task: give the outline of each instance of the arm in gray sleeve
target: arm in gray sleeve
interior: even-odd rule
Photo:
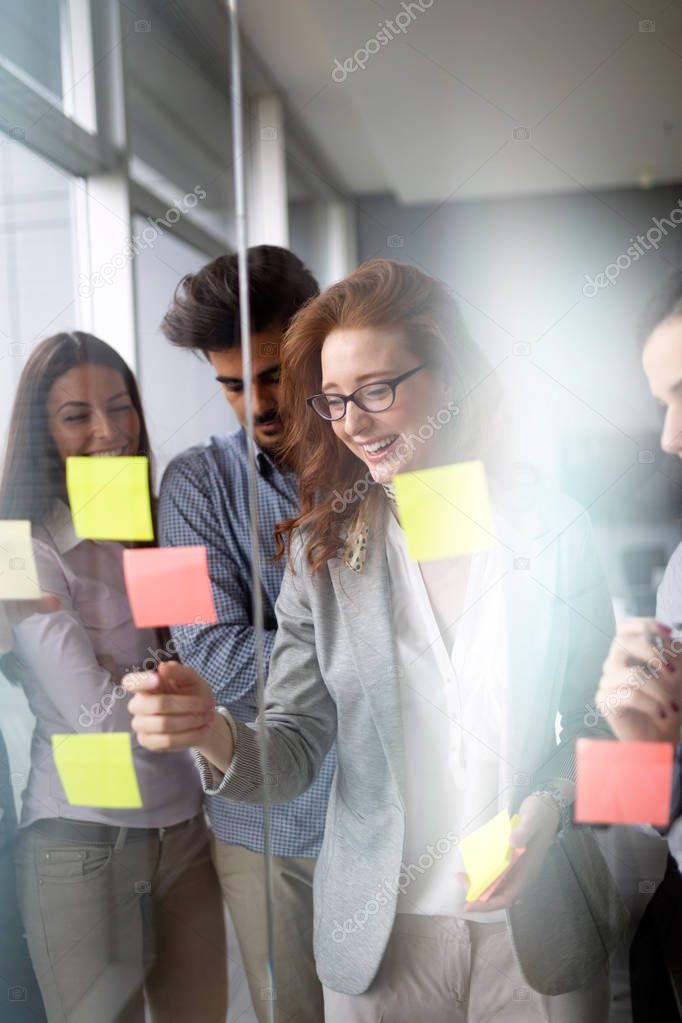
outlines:
[[[308,571],[299,558],[296,575],[288,566],[276,607],[278,627],[265,693],[265,707],[254,724],[246,724],[235,719],[229,712],[222,710],[232,729],[235,746],[233,761],[223,777],[197,753],[195,753],[206,792],[233,800],[251,803],[263,803],[267,787],[268,800],[273,803],[288,802],[302,793],[313,783],[336,735],[336,707],[321,675],[315,645],[314,624],[306,589],[313,584]],[[267,768],[265,777],[261,767],[260,742],[265,742]]]

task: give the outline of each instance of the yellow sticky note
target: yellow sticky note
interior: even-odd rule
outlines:
[[[25,520],[1,520],[0,525],[0,600],[28,600],[40,598],[41,593],[31,540],[31,523]]]
[[[457,464],[398,474],[393,479],[401,524],[406,534],[409,556],[415,561],[426,561],[472,553],[491,548],[495,542],[493,522],[483,462],[470,461]]]
[[[102,457],[71,457],[67,459],[66,482],[76,535],[86,538],[104,540],[150,540],[154,539],[149,489],[148,460],[145,456]]]
[[[466,902],[475,902],[510,864],[515,852],[510,845],[509,836],[520,820],[517,814],[511,820],[508,811],[503,810],[484,825],[460,841],[460,851],[470,886],[466,896]]]
[[[132,757],[131,736],[129,732],[98,734],[56,734],[52,736],[52,747],[55,763],[69,803],[73,805],[103,808],[141,808],[142,802]]]

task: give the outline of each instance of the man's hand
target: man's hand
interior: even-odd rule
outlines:
[[[598,709],[618,738],[625,741],[640,740],[679,743],[682,724],[682,674],[676,643],[673,651],[670,639],[670,630],[651,619],[636,618],[623,621],[619,626],[603,668],[596,699]],[[655,643],[656,637],[660,637],[661,650]]]
[[[525,852],[511,868],[491,897],[485,901],[477,901],[466,904],[466,912],[488,913],[511,907],[538,875],[557,830],[560,820],[559,810],[551,797],[533,794],[525,799],[519,810],[520,821],[510,836],[510,845],[516,849],[525,848]],[[458,875],[463,884],[468,888],[468,878],[464,875]]]
[[[156,672],[136,672],[127,674],[122,681],[124,687],[135,694],[127,707],[133,716],[132,725],[141,746],[153,751],[176,751],[195,747],[222,772],[226,771],[232,759],[233,747],[231,731],[227,722],[216,712],[214,699],[210,686],[194,669],[176,662],[160,663]]]

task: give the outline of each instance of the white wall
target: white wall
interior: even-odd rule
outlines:
[[[205,359],[185,350],[174,348],[161,333],[160,325],[177,285],[185,274],[195,272],[209,260],[207,256],[170,234],[160,234],[151,247],[140,250],[135,263],[138,333],[138,366],[143,399],[159,480],[163,470],[173,456],[212,434],[226,433],[236,428],[237,422],[216,381],[211,367]],[[141,233],[147,221],[138,214],[134,219],[134,233]]]

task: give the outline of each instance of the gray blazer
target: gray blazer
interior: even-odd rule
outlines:
[[[351,995],[367,990],[381,962],[394,921],[405,830],[404,791],[405,773],[399,683],[391,625],[388,573],[382,523],[370,529],[366,567],[356,574],[336,557],[314,578],[305,562],[301,540],[294,554],[295,571],[287,569],[277,605],[278,633],[270,664],[264,714],[251,726],[227,716],[235,738],[236,754],[227,774],[220,781],[200,762],[206,790],[230,799],[258,803],[264,801],[264,781],[269,787],[269,801],[277,803],[294,799],[312,783],[329,748],[336,738],[338,765],[330,795],[324,839],[314,877],[314,944],[318,973],[325,986]],[[575,503],[532,487],[503,500],[496,524],[498,538],[509,550],[509,568],[500,583],[506,593],[509,678],[505,707],[507,724],[503,758],[513,806],[545,780],[554,777],[574,779],[574,739],[599,732],[585,723],[613,632],[611,602],[594,548],[587,516]],[[571,943],[581,940],[567,922],[561,955],[570,956]],[[258,729],[267,739],[267,776],[261,773]],[[556,720],[561,713],[561,742],[556,741]]]

